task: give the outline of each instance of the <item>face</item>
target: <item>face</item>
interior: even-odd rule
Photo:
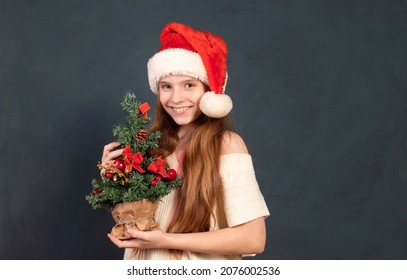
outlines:
[[[186,126],[192,124],[202,112],[199,108],[199,100],[206,91],[205,84],[198,80],[189,76],[169,76],[161,79],[158,85],[159,99],[164,109],[173,119],[179,126]]]

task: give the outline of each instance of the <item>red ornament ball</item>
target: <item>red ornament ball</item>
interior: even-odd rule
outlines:
[[[110,172],[106,172],[105,175],[106,177],[110,179],[113,178],[114,174],[115,173]]]
[[[153,186],[154,186],[159,182],[155,179],[154,179],[149,183]]]
[[[99,188],[96,188],[92,190],[92,195],[94,196],[98,195],[103,191]]]
[[[119,170],[124,171],[125,167],[124,161],[121,159],[116,159],[113,163]]]
[[[172,169],[169,169],[167,173],[169,177],[168,178],[169,181],[172,181],[176,179],[177,178],[177,174],[176,170]]]

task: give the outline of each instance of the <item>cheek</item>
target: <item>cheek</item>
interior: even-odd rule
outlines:
[[[164,105],[168,100],[168,95],[161,93],[159,93],[158,96],[160,103]]]
[[[203,91],[198,91],[200,92],[197,92],[191,96],[191,98],[193,101],[193,102],[197,104],[197,102],[198,104],[200,100],[204,93]]]

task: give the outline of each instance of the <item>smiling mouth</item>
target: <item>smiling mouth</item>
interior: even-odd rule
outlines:
[[[189,109],[191,107],[172,107],[173,110],[177,113],[181,113]]]

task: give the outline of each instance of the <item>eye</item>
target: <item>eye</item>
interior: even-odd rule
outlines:
[[[171,89],[171,85],[165,83],[161,83],[159,86],[160,89],[165,90]]]
[[[192,83],[186,83],[185,86],[187,88],[192,88],[196,86],[196,84]]]

